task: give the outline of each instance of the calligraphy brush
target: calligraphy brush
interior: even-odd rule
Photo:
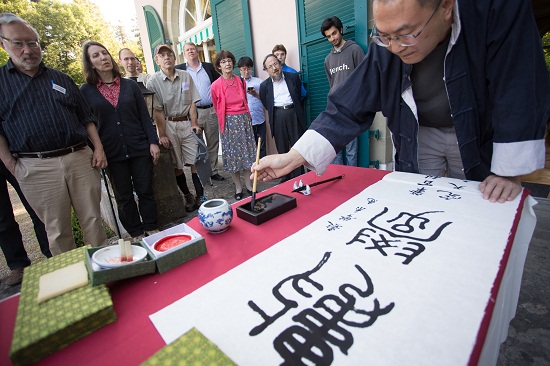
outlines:
[[[292,193],[297,192],[299,192],[307,189],[308,186],[311,187],[315,186],[329,182],[341,179],[345,176],[343,173],[342,175],[333,177],[325,180],[316,182],[311,184],[296,188],[297,189],[292,190]]]
[[[255,210],[256,197],[257,187],[257,180],[258,172],[256,169],[254,172],[253,185],[251,203],[251,211],[254,212]],[[257,166],[259,163],[260,155],[261,137],[258,137],[257,150],[256,157],[256,161],[255,162]]]

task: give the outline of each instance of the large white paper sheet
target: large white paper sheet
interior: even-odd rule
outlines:
[[[150,317],[163,339],[169,344],[194,326],[239,365],[264,365],[290,363],[298,359],[307,364],[356,364],[392,365],[415,364],[467,364],[501,263],[520,198],[504,204],[494,204],[482,199],[476,182],[401,173],[391,173],[333,211],[291,236]]]

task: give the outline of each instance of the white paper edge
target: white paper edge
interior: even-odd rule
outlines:
[[[536,216],[532,207],[538,202],[529,195],[525,200],[516,232],[510,255],[498,293],[489,327],[478,363],[480,365],[496,365],[498,359],[501,343],[506,340],[510,321],[514,318],[516,312],[524,267],[525,261],[529,246],[536,224]]]

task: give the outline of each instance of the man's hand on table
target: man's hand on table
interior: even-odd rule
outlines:
[[[285,176],[306,162],[304,158],[295,150],[291,149],[288,153],[269,155],[260,159],[259,164],[253,164],[251,171],[251,179],[254,179],[254,172],[258,170],[258,179],[265,182]],[[489,200],[494,203],[496,202],[503,203],[507,201],[513,201],[522,190],[521,181],[521,177],[504,177],[496,175],[491,175],[479,184],[479,188],[483,195],[484,199]]]
[[[292,149],[287,153],[283,154],[275,154],[266,156],[260,159],[258,166],[254,163],[251,169],[251,179],[254,179],[254,172],[258,170],[258,179],[265,182],[282,177],[288,174],[305,163],[305,160],[296,150]]]
[[[479,188],[483,195],[483,199],[488,200],[493,203],[497,202],[502,203],[514,200],[521,191],[522,190],[521,181],[521,177],[506,177],[495,175],[491,175],[479,184]]]

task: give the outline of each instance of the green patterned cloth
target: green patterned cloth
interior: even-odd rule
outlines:
[[[206,244],[205,243],[205,239],[201,237],[200,239],[191,244],[184,246],[169,253],[156,258],[156,262],[158,273],[163,273],[197,257],[207,252]]]
[[[25,269],[10,356],[14,365],[20,365],[33,363],[108,324],[116,320],[113,304],[107,288],[103,285],[97,286],[88,285],[69,292],[40,304],[37,303],[40,276],[84,260],[86,248],[82,247],[30,266]]]
[[[156,264],[154,258],[146,247],[146,245],[141,242],[136,242],[132,244],[144,247],[148,252],[147,256],[144,260],[140,262],[113,268],[105,269],[94,271],[92,262],[93,262],[92,256],[95,252],[104,248],[105,247],[88,248],[85,264],[86,264],[92,285],[103,284],[152,273],[155,273],[156,269]]]
[[[143,363],[141,364],[145,366],[199,365],[203,366],[210,365],[214,366],[227,365],[237,365],[228,357],[213,343],[200,332],[196,328],[192,328],[191,330],[160,350]]]

